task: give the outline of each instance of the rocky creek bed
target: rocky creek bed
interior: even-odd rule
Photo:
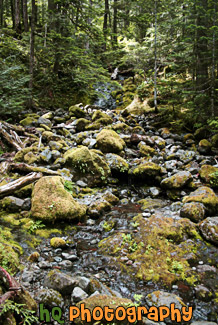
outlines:
[[[193,308],[193,317],[189,324],[218,324],[218,318],[218,182],[218,164],[217,159],[218,135],[205,128],[198,129],[194,134],[177,134],[166,128],[154,128],[155,116],[148,114],[143,110],[129,107],[120,112],[110,110],[104,111],[94,105],[85,107],[81,104],[70,107],[68,112],[58,109],[53,112],[28,114],[17,126],[1,122],[1,145],[5,151],[0,158],[1,229],[0,238],[0,265],[14,275],[21,285],[28,291],[38,304],[43,303],[48,309],[58,305],[67,311],[67,306],[84,302],[91,308],[107,304],[114,307],[127,303],[145,306],[175,304],[180,308],[185,305]],[[144,318],[141,324],[158,324]],[[19,316],[13,315],[13,324],[19,323]],[[167,319],[159,324],[178,323]],[[69,324],[66,313],[64,324]],[[6,290],[2,284],[2,293]],[[25,183],[28,177],[32,180]]]

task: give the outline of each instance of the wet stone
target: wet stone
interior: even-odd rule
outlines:
[[[83,300],[87,298],[88,296],[88,294],[83,290],[79,287],[75,287],[73,290],[71,297],[71,301],[74,302],[78,302]]]

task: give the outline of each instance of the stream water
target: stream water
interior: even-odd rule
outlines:
[[[144,304],[146,295],[158,289],[179,295],[187,305],[194,307],[193,321],[202,321],[202,325],[208,321],[217,323],[218,305],[215,300],[205,299],[199,299],[193,287],[184,280],[180,280],[168,288],[160,282],[149,281],[145,282],[134,277],[130,273],[122,271],[120,267],[116,264],[111,256],[101,253],[98,246],[100,241],[117,233],[132,234],[137,238],[138,232],[137,228],[132,225],[134,217],[141,213],[145,219],[154,216],[163,218],[168,217],[176,221],[180,220],[180,202],[183,196],[189,194],[192,190],[188,189],[180,193],[181,197],[178,201],[169,199],[166,192],[154,184],[144,186],[138,182],[133,182],[126,177],[118,183],[112,182],[104,188],[119,197],[119,203],[108,212],[104,212],[102,216],[76,224],[72,222],[55,224],[55,228],[63,230],[61,237],[68,242],[67,247],[54,249],[50,245],[50,238],[59,235],[54,233],[48,238],[43,239],[39,245],[33,249],[29,243],[31,237],[19,226],[10,226],[11,231],[24,250],[21,260],[24,266],[24,270],[16,275],[21,282],[35,297],[35,293],[45,287],[44,282],[48,271],[58,269],[71,276],[80,275],[90,278],[95,278],[123,297],[134,300],[134,294],[142,295],[141,303]],[[199,284],[205,287],[212,292],[218,286],[218,275],[217,271],[218,261],[218,251],[217,247],[206,242],[198,241],[198,260],[189,261],[193,270],[199,269]],[[98,84],[97,89],[101,94],[95,104],[105,110],[116,108],[116,103],[110,93],[113,89],[108,85]],[[191,152],[189,144],[183,143],[178,135],[170,135],[166,142],[166,152],[173,154],[177,152],[176,148],[186,150],[186,159]],[[143,198],[155,198],[162,202],[161,206],[145,209],[137,202]],[[159,136],[159,133],[143,118],[138,122],[150,136]],[[168,168],[168,175],[172,174],[178,168],[184,164],[182,152]],[[34,251],[38,251],[40,255],[38,263],[29,263],[26,258]],[[158,153],[154,158],[162,167],[167,168],[160,147]],[[133,157],[138,148],[130,148],[126,153],[132,157],[128,161],[133,164],[137,158]],[[65,296],[64,301],[64,307],[70,304],[70,296]],[[198,174],[191,165],[193,176],[197,182]],[[108,232],[104,227],[105,223],[114,225]],[[214,157],[206,156],[201,160],[211,161]],[[8,226],[5,222],[1,221],[1,226]],[[208,271],[202,271],[203,267]]]

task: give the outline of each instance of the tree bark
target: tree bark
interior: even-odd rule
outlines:
[[[104,42],[104,51],[106,51],[107,47],[107,41],[108,29],[109,7],[109,0],[105,0],[104,18],[103,26]]]
[[[27,5],[27,0],[22,0],[23,8],[23,20],[24,28],[25,32],[28,32],[29,30],[28,18]]]
[[[157,0],[155,0],[155,45],[154,43],[155,49],[155,59],[154,76],[154,101],[155,113],[158,113],[157,102]]]
[[[4,10],[4,0],[0,0],[0,26],[3,27],[4,23],[3,24]]]
[[[118,9],[117,11],[118,0],[114,0],[114,10],[113,25],[113,46],[116,47],[117,43],[117,17]]]
[[[15,0],[15,29],[18,34],[22,33],[21,32],[21,28],[20,15],[20,0]]]
[[[197,36],[196,43],[196,53],[197,57],[196,72],[196,79],[197,91],[205,91],[208,87],[208,47],[207,34],[208,22],[206,13],[208,5],[207,0],[200,0],[198,1],[197,22],[197,29],[196,38]]]
[[[11,16],[13,24],[13,29],[15,29],[15,9],[13,8],[15,8],[14,4],[14,0],[10,0],[11,14]]]
[[[31,103],[30,103],[32,106],[32,91],[33,87],[34,69],[34,48],[35,38],[34,34],[35,30],[35,9],[36,5],[35,4],[35,0],[32,0],[32,7],[31,24],[31,28],[30,45],[30,66],[29,70],[30,76],[29,87],[31,91]]]

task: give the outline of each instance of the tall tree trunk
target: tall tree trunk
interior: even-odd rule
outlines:
[[[28,19],[27,4],[27,0],[22,0],[23,8],[23,20],[24,28],[25,32],[28,32],[29,28]]]
[[[20,14],[20,0],[15,0],[15,29],[18,34],[21,33],[21,29]]]
[[[106,52],[107,46],[107,41],[108,29],[109,7],[109,0],[105,0],[104,18],[103,26],[104,42],[104,49]]]
[[[118,0],[114,0],[114,10],[113,25],[113,46],[115,46],[116,48],[117,42],[117,17],[118,9],[117,11]]]
[[[34,74],[34,52],[35,34],[34,36],[35,28],[35,9],[36,5],[35,4],[35,0],[31,0],[32,7],[31,22],[31,29],[30,46],[30,67],[29,71],[30,75],[29,87],[31,91],[31,105],[32,103],[33,82]]]
[[[211,112],[213,119],[215,116],[215,79],[216,59],[216,36],[215,32],[216,22],[216,2],[214,2],[213,13],[213,27],[212,46],[212,59],[211,78]]]
[[[199,0],[198,2],[197,19],[197,30],[196,49],[197,60],[196,65],[196,80],[197,90],[199,91],[203,91],[207,89],[208,87],[208,49],[207,32],[208,24],[207,15],[206,13],[208,5],[207,0]]]
[[[0,26],[3,27],[4,23],[3,24],[4,10],[4,1],[2,0],[0,0]]]
[[[14,7],[15,9],[14,4],[14,0],[10,0],[11,14],[12,21],[13,25],[13,29],[15,29],[15,11]]]
[[[155,0],[155,45],[154,43],[155,51],[155,59],[154,76],[154,101],[155,113],[158,113],[157,102],[157,0]]]

